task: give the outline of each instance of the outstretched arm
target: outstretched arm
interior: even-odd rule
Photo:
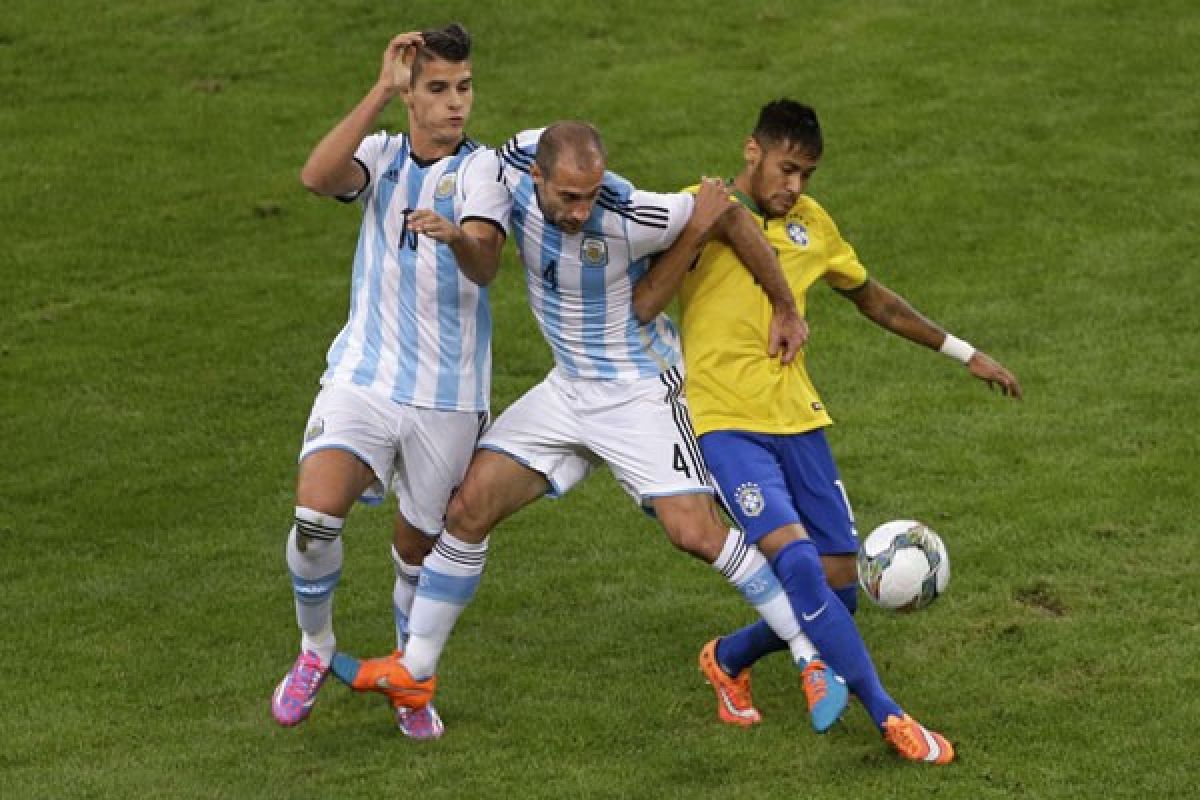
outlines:
[[[989,388],[999,388],[1002,394],[1018,399],[1023,395],[1016,377],[987,354],[946,332],[918,312],[900,294],[869,278],[862,287],[841,293],[853,302],[862,314],[881,327],[909,340],[954,357],[966,365],[971,374],[988,384]]]
[[[367,179],[362,166],[353,159],[359,145],[372,130],[379,114],[397,96],[406,94],[409,90],[412,60],[422,40],[418,32],[410,32],[393,37],[384,53],[380,75],[375,85],[351,112],[338,123],[314,148],[301,172],[302,184],[312,192],[327,196],[346,196],[362,190]]]

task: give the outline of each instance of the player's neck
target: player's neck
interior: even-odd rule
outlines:
[[[736,176],[731,184],[740,201],[755,213],[764,216],[762,211],[758,203],[755,199],[751,191],[751,181],[749,176],[744,172]]]
[[[458,151],[465,139],[460,139],[450,142],[435,139],[430,133],[419,128],[414,128],[409,134],[412,155],[419,162],[430,163],[452,155]]]

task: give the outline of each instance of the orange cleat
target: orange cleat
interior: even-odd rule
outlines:
[[[714,688],[718,702],[717,711],[720,721],[745,728],[761,722],[761,714],[753,705],[751,697],[750,672],[748,668],[735,677],[730,677],[718,663],[715,656],[717,638],[704,645],[699,656],[699,666],[707,682]]]
[[[436,675],[424,681],[415,680],[401,661],[398,653],[379,658],[360,660],[340,651],[333,658],[331,669],[338,678],[356,691],[370,691],[384,694],[395,708],[420,709],[428,705],[433,696],[437,682]]]
[[[883,728],[884,737],[900,755],[909,760],[944,765],[952,762],[955,754],[952,744],[941,734],[928,730],[907,714],[900,717],[893,715],[886,719]]]

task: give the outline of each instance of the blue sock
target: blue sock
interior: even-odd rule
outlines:
[[[766,622],[760,620],[718,640],[715,654],[718,663],[730,676],[736,676],[744,669],[752,665],[759,659],[774,652],[788,649],[788,644],[778,637]]]
[[[832,589],[850,614],[855,614],[858,603],[858,587],[857,583],[853,583],[846,586]]]
[[[775,555],[772,565],[791,602],[803,630],[821,654],[826,663],[845,679],[850,689],[860,700],[876,724],[881,727],[889,715],[904,713],[883,688],[866,648],[850,614],[837,595],[829,588],[815,547],[809,539],[790,542]]]

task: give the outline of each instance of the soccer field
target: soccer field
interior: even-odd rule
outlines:
[[[1200,6],[1183,0],[661,3],[282,2],[6,2],[0,22],[0,427],[8,467],[1,472],[0,797],[9,798],[968,798],[1190,798],[1200,778],[1192,736],[1200,713],[1200,546],[1184,520],[1199,507],[1197,245],[1200,240]],[[755,698],[766,720],[752,731],[720,726],[694,660],[705,640],[750,621],[742,599],[706,565],[678,554],[605,472],[559,501],[535,503],[495,531],[486,577],[443,657],[438,702],[448,733],[437,743],[408,742],[393,729],[386,703],[328,682],[310,719],[294,730],[274,725],[267,700],[298,647],[283,545],[292,516],[296,453],[330,340],[344,322],[359,211],[307,195],[297,177],[310,148],[370,87],[391,34],[459,19],[475,34],[473,136],[489,143],[562,117],[589,119],[605,134],[612,168],[646,188],[666,191],[740,168],[741,143],[762,103],[786,95],[815,105],[826,133],[825,157],[808,190],[829,210],[872,274],[1016,372],[1027,396],[1020,404],[990,394],[953,362],[884,334],[824,287],[811,294],[809,368],[837,424],[829,435],[863,533],[892,517],[922,518],[946,539],[954,570],[948,593],[928,610],[901,617],[862,604],[857,619],[885,683],[902,705],[956,742],[960,760],[943,769],[901,763],[856,705],[828,736],[812,734],[793,667],[778,655],[755,670]],[[392,648],[390,505],[351,514],[335,618],[340,646],[371,655]],[[551,357],[526,308],[522,274],[510,246],[492,295],[495,318],[493,409],[498,412],[545,374]],[[405,121],[398,103],[385,116],[390,128]]]

